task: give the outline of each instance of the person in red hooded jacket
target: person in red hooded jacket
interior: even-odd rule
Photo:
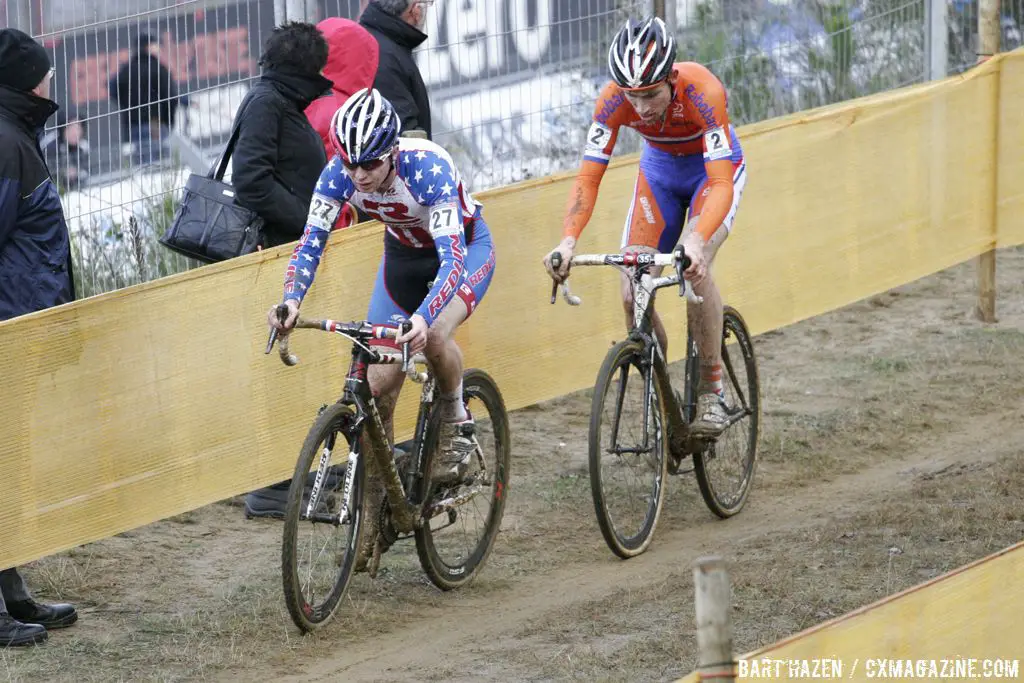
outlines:
[[[328,159],[336,154],[330,142],[330,126],[333,115],[351,95],[364,88],[372,88],[379,63],[379,46],[377,40],[359,23],[345,18],[334,17],[323,20],[316,25],[327,41],[329,48],[328,60],[322,74],[333,82],[331,93],[314,101],[305,110],[306,116],[322,139]],[[335,225],[336,230],[354,225],[361,218],[350,204],[346,203]]]

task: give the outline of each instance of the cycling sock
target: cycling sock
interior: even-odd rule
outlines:
[[[443,393],[440,397],[442,401],[442,419],[447,422],[460,422],[465,421],[468,417],[463,400],[463,384],[461,380],[455,390],[450,393]]]
[[[702,381],[706,390],[716,393],[720,398],[724,398],[724,394],[722,366],[719,362],[718,364],[712,364],[702,365],[701,369]]]

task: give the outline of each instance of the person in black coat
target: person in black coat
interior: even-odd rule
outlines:
[[[0,320],[5,320],[72,301],[74,296],[69,235],[57,189],[49,175],[39,142],[46,121],[59,107],[49,97],[52,70],[46,50],[26,34],[16,29],[0,29],[0,195]],[[66,604],[46,605],[35,601],[16,568],[0,570],[0,647],[38,643],[47,640],[47,630],[71,625],[77,618],[75,607]]]
[[[171,129],[175,127],[179,106],[188,104],[188,97],[180,94],[175,79],[168,68],[160,61],[160,48],[158,42],[148,34],[139,34],[136,39],[136,48],[127,62],[123,64],[116,75],[108,84],[109,95],[119,108],[122,133],[135,144],[136,163],[148,164],[167,153],[166,141]]]
[[[327,62],[328,45],[322,33],[313,24],[292,22],[276,28],[267,41],[260,63],[264,70],[239,107],[236,119],[241,121],[238,140],[232,158],[232,184],[242,205],[258,214],[264,221],[265,247],[277,246],[299,239],[303,234],[313,191],[327,160],[322,139],[305,114],[305,109],[316,99],[330,90],[332,82],[320,74]],[[248,517],[282,517],[290,479],[246,494],[245,509]]]
[[[430,140],[432,131],[430,106],[426,86],[413,55],[413,50],[425,41],[427,36],[422,30],[425,25],[427,9],[434,0],[371,0],[358,21],[377,39],[379,46],[379,63],[373,87],[391,102],[401,119],[402,131],[422,130]]]
[[[309,104],[331,88],[332,82],[320,74],[327,62],[328,46],[322,34],[313,24],[293,22],[277,27],[267,41],[259,64],[265,69],[239,106],[236,118],[240,122],[239,137],[231,160],[232,172],[231,182],[242,205],[258,214],[265,222],[265,246],[278,246],[301,238],[315,185],[327,160],[321,138],[304,113]]]

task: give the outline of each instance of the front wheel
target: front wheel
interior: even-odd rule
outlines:
[[[721,518],[731,517],[742,510],[749,495],[755,471],[760,421],[761,407],[758,371],[750,334],[740,314],[733,308],[726,306],[724,312],[722,355],[723,381],[726,409],[731,423],[724,433],[699,454],[694,455],[694,470],[702,497],[711,511]]]
[[[311,428],[301,450],[289,491],[284,522],[282,550],[282,578],[286,606],[293,621],[302,632],[310,632],[328,623],[333,616],[349,582],[356,557],[363,516],[362,502],[366,470],[361,449],[348,443],[345,434],[349,433],[354,423],[354,409],[348,405],[337,403],[323,410]],[[309,502],[315,496],[311,512]]]
[[[623,341],[614,346],[607,355],[599,372],[593,395],[589,433],[589,466],[593,500],[598,523],[607,545],[619,557],[626,559],[643,553],[650,544],[663,505],[667,467],[667,452],[665,404],[651,359],[640,344],[630,341]]]
[[[423,501],[423,526],[414,533],[421,566],[434,584],[445,591],[465,586],[479,573],[492,549],[501,524],[509,479],[511,446],[507,412],[501,393],[492,378],[482,370],[470,369],[463,374],[463,399],[475,424],[476,458],[463,480],[455,484],[432,484],[429,475],[439,451],[440,407],[435,402],[424,436],[426,453],[416,499]]]

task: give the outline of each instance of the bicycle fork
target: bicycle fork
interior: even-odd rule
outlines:
[[[619,420],[620,420],[624,403],[629,371],[629,364],[620,369],[620,378],[616,398],[616,408],[612,422],[611,437],[612,452],[618,455],[633,453],[637,454],[646,453],[651,449],[650,438],[651,428],[651,421],[654,417],[651,412],[651,399],[654,388],[655,359],[656,350],[655,346],[651,344],[649,357],[644,357],[642,364],[648,366],[648,371],[644,380],[642,395],[643,410],[642,421],[644,434],[642,443],[633,447],[622,447],[618,445]],[[641,374],[644,368],[640,368]]]

